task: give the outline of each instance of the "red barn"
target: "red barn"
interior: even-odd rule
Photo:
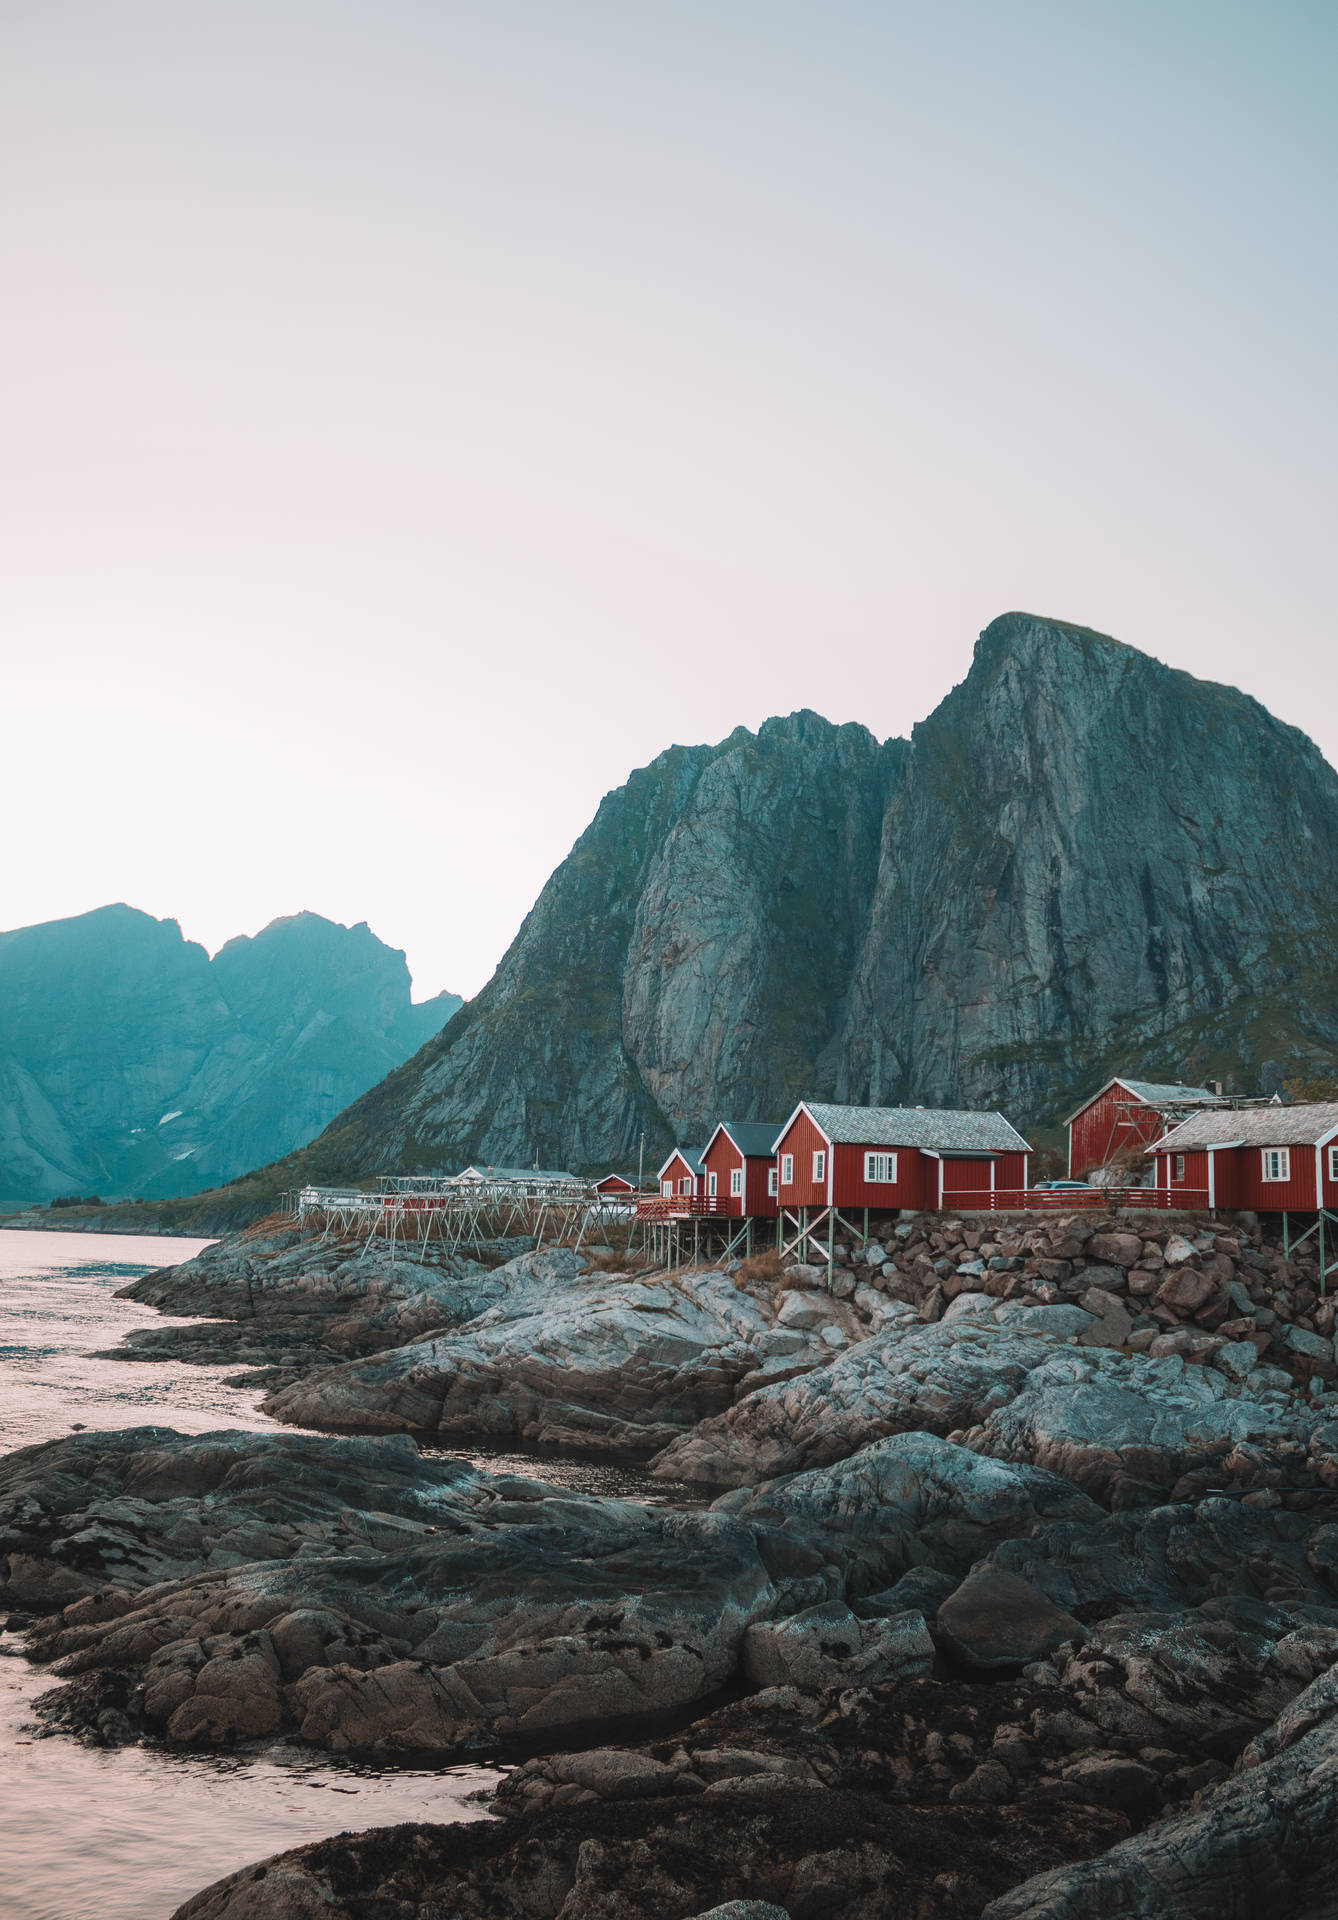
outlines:
[[[660,1194],[665,1197],[682,1198],[697,1196],[702,1173],[701,1151],[676,1147],[659,1170],[657,1177]]]
[[[716,1127],[701,1155],[706,1196],[718,1200],[717,1212],[735,1217],[775,1218],[780,1210],[776,1192],[774,1146],[780,1128],[777,1123],[741,1122],[721,1122]]]
[[[1338,1210],[1338,1101],[1205,1111],[1194,1114],[1160,1138],[1153,1148],[1157,1187],[1184,1193],[1186,1206],[1222,1207],[1262,1212]]]
[[[637,1183],[626,1176],[615,1174],[609,1174],[594,1182],[594,1191],[602,1196],[613,1198],[620,1198],[637,1193]]]
[[[861,1108],[802,1101],[775,1141],[780,1208],[837,1206],[887,1210],[965,1205],[994,1190],[1026,1187],[1028,1144],[1000,1113],[918,1108]]]
[[[1221,1090],[1174,1083],[1152,1083],[1121,1076],[1111,1080],[1068,1117],[1068,1177],[1077,1178],[1109,1165],[1123,1149],[1149,1149],[1167,1129],[1196,1110],[1219,1103]]]

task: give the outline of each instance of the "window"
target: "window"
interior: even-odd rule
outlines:
[[[679,1191],[680,1195],[691,1195],[693,1183],[691,1177],[682,1177],[679,1182]]]
[[[1262,1177],[1265,1182],[1284,1182],[1290,1179],[1288,1148],[1267,1148],[1262,1151]]]
[[[812,1157],[812,1178],[815,1183],[823,1182],[826,1177],[826,1150],[814,1150]]]
[[[866,1152],[864,1156],[864,1179],[867,1184],[886,1184],[895,1183],[897,1176],[897,1153]]]
[[[665,1178],[661,1182],[661,1191],[663,1196],[668,1197],[672,1197],[674,1192],[674,1184],[672,1179]]]
[[[1328,1177],[1331,1182],[1338,1182],[1338,1144],[1329,1146],[1329,1168]]]
[[[1171,1159],[1171,1179],[1175,1182],[1183,1182],[1185,1178],[1185,1156],[1181,1154],[1174,1154]]]
[[[792,1186],[794,1182],[794,1156],[790,1154],[781,1155],[780,1183],[785,1186]]]
[[[768,1171],[768,1182],[767,1189],[769,1197],[776,1197],[778,1190],[778,1172],[776,1167],[772,1166]]]
[[[730,1179],[730,1192],[732,1197],[740,1197],[743,1192],[743,1168],[737,1167],[731,1170]]]
[[[708,1177],[708,1197],[716,1197],[718,1177],[716,1171],[710,1171]]]

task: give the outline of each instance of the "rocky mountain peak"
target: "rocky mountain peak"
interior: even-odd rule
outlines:
[[[875,1102],[1003,1107],[1023,1127],[1043,1126],[1115,1070],[1268,1089],[1289,1071],[1330,1071],[1338,1057],[1338,916],[1330,877],[1338,864],[1338,779],[1311,743],[1238,690],[1199,680],[1084,626],[1010,611],[984,629],[967,676],[903,742],[801,710],[707,747],[673,747],[604,800],[591,826],[551,879],[489,986],[416,1061],[337,1121],[311,1163],[344,1174],[487,1159],[598,1167],[626,1162],[644,1128],[653,1152],[721,1115],[786,1112],[800,1095]]]

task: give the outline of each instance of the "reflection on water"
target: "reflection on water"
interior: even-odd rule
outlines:
[[[145,1424],[167,1425],[186,1433],[227,1427],[269,1429],[276,1424],[258,1411],[259,1390],[235,1390],[222,1385],[229,1368],[191,1366],[182,1362],[132,1363],[93,1357],[96,1350],[115,1347],[129,1330],[152,1324],[160,1318],[152,1307],[113,1298],[118,1289],[151,1269],[187,1260],[210,1242],[170,1238],[89,1235],[0,1230],[0,1451],[64,1436],[77,1426],[105,1430]]]
[[[53,1682],[19,1657],[0,1658],[0,1911],[6,1920],[167,1920],[177,1905],[209,1883],[261,1857],[345,1830],[417,1820],[457,1820],[481,1817],[483,1809],[466,1803],[466,1796],[495,1782],[499,1774],[474,1767],[432,1772],[372,1769],[279,1748],[255,1757],[180,1756],[148,1748],[90,1749],[64,1736],[38,1736],[31,1722],[31,1702]],[[0,1635],[0,1656],[18,1654],[16,1637]]]
[[[175,1755],[147,1748],[91,1749],[65,1736],[36,1737],[31,1724],[30,1703],[53,1682],[20,1658],[16,1636],[0,1635],[0,1913],[4,1920],[165,1920],[180,1902],[210,1881],[277,1850],[347,1829],[412,1820],[478,1818],[463,1797],[499,1776],[479,1769],[415,1772],[368,1768],[282,1749],[228,1759]],[[112,1298],[117,1288],[151,1268],[187,1260],[206,1242],[175,1239],[0,1231],[0,1451],[64,1436],[78,1426],[99,1430],[152,1423],[194,1433],[225,1427],[266,1430],[275,1424],[257,1410],[258,1393],[224,1387],[226,1368],[92,1359],[93,1349],[114,1347],[129,1329],[154,1322],[154,1309]]]

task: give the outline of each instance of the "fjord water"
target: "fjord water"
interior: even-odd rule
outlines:
[[[41,1736],[31,1703],[53,1682],[23,1659],[21,1636],[0,1634],[0,1914],[7,1920],[166,1920],[180,1902],[210,1881],[275,1851],[346,1830],[410,1820],[450,1820],[480,1817],[465,1797],[497,1775],[465,1767],[437,1773],[366,1768],[280,1749],[229,1758],[175,1755],[150,1748],[90,1749],[65,1735]],[[207,1243],[178,1239],[0,1231],[0,1452],[68,1435],[76,1426],[100,1430],[153,1424],[193,1433],[225,1427],[268,1430],[275,1424],[258,1410],[259,1393],[223,1385],[229,1369],[93,1358],[154,1317],[150,1308],[113,1298],[117,1289],[149,1269],[187,1259]]]

